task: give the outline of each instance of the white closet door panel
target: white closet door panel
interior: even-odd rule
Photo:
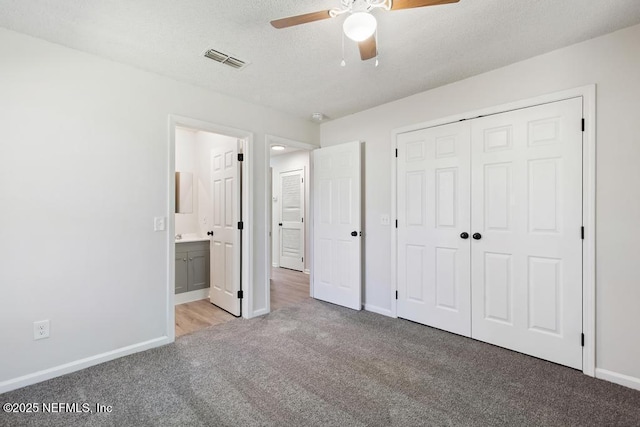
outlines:
[[[460,238],[461,233],[470,231],[470,160],[469,156],[470,128],[468,123],[457,123],[403,134],[397,138],[398,154],[398,316],[407,319],[463,335],[470,336],[470,240]]]
[[[471,243],[472,275],[472,337],[558,363],[580,369],[582,365],[581,335],[582,331],[582,134],[581,129],[582,99],[572,99],[472,120],[472,233],[480,233],[482,238]]]

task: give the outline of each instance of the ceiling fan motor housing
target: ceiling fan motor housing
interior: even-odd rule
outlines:
[[[391,0],[342,0],[341,3],[344,10],[352,13],[359,12],[370,12],[374,8],[378,8],[383,7],[389,9],[391,5]]]

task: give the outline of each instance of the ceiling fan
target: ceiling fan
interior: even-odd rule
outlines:
[[[336,8],[289,17],[271,21],[271,25],[278,29],[336,17],[348,13],[349,15],[344,22],[343,29],[345,35],[358,43],[361,59],[366,60],[371,59],[377,56],[376,30],[377,24],[375,18],[370,12],[375,9],[380,8],[387,10],[397,10],[439,5],[452,3],[456,3],[460,0],[341,0],[341,8]]]

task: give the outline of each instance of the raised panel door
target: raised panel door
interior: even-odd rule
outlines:
[[[461,239],[461,233],[470,231],[470,161],[469,157],[470,128],[468,123],[456,123],[402,134],[397,138],[398,154],[397,168],[398,192],[398,316],[466,336],[470,335],[470,312],[469,239]]]
[[[479,233],[482,238],[471,243],[472,272],[472,337],[521,352],[575,368],[582,368],[581,334],[582,330],[582,134],[581,130],[582,104],[581,97],[476,119],[472,121],[472,233]]]
[[[313,155],[314,169],[314,208],[313,297],[357,310],[361,310],[361,204],[361,145],[358,141],[315,150]]]
[[[240,305],[241,301],[237,296],[240,289],[240,232],[238,225],[240,218],[240,200],[241,196],[239,182],[240,170],[237,158],[238,154],[238,143],[234,138],[217,141],[211,151],[211,209],[213,222],[212,227],[213,234],[210,245],[210,302],[237,316],[240,314]]]

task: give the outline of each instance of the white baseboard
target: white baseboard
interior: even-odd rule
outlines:
[[[135,353],[172,343],[172,340],[165,336],[125,347],[93,356],[26,375],[5,381],[0,382],[0,394],[67,374],[125,356]]]
[[[279,267],[278,263],[274,263],[276,262],[272,263],[272,267],[274,268],[278,268]]]
[[[390,317],[393,317],[392,311],[390,309],[386,309],[375,306],[368,304],[364,304],[364,310]]]
[[[309,275],[310,275],[310,269],[304,269],[303,273]]]
[[[199,300],[209,298],[210,287],[203,289],[175,294],[174,301],[176,305],[182,304]]]
[[[259,310],[255,310],[252,314],[252,318],[264,315],[269,313],[267,308],[263,308]]]
[[[595,368],[595,374],[596,378],[602,379],[608,381],[631,388],[636,390],[640,390],[640,378],[638,378],[622,374],[599,368]]]

